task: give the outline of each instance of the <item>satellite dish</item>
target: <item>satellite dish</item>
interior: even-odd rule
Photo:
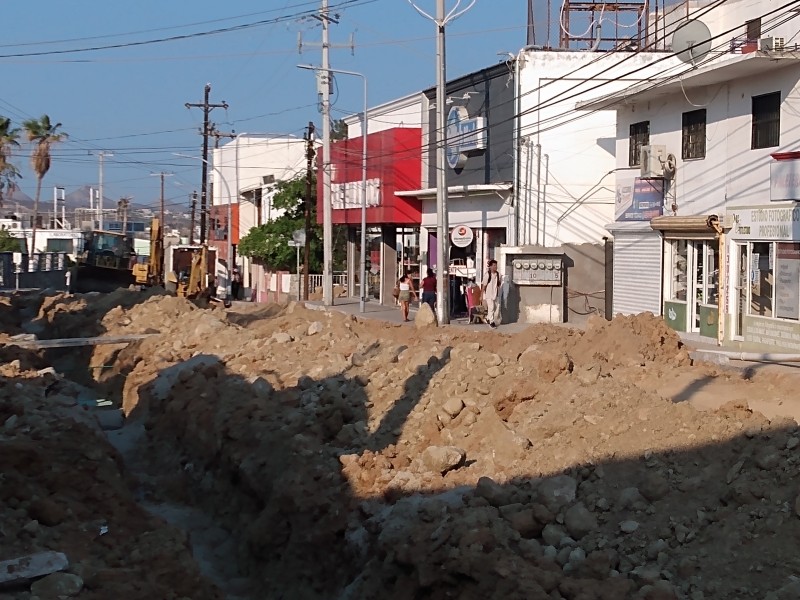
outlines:
[[[677,58],[683,62],[694,65],[705,58],[711,50],[711,33],[708,27],[702,22],[698,20],[689,20],[674,32],[672,40],[672,49],[676,54]]]

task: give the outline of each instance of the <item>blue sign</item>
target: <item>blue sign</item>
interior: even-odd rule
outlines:
[[[486,121],[484,117],[476,117],[470,118],[466,109],[462,106],[453,106],[450,111],[447,118],[447,130],[446,135],[447,139],[446,156],[448,165],[453,169],[459,169],[463,168],[469,155],[477,151],[482,151],[486,149],[487,134]]]
[[[664,194],[664,179],[649,179],[635,178],[632,184],[628,183],[618,186],[615,207],[615,221],[648,221],[663,214]]]

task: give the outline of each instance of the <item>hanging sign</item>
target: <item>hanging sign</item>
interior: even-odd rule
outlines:
[[[467,247],[472,244],[474,237],[474,233],[472,229],[467,226],[460,225],[453,228],[451,232],[451,239],[454,246],[461,248]]]

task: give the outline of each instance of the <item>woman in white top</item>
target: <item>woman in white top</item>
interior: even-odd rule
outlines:
[[[409,322],[409,305],[412,295],[416,300],[417,296],[416,292],[413,288],[413,283],[411,279],[408,275],[404,275],[399,281],[398,285],[399,291],[398,301],[400,302],[401,310],[404,322]]]

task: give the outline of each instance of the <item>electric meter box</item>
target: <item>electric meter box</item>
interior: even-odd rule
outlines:
[[[553,254],[520,254],[512,256],[511,265],[511,281],[518,285],[541,286],[561,286],[563,277],[563,255]]]

